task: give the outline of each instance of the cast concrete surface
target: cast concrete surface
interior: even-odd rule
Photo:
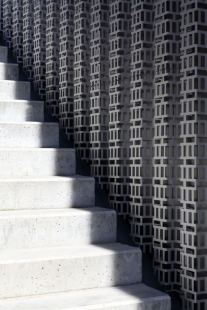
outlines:
[[[149,288],[142,284],[142,254],[139,248],[121,244],[116,242],[116,215],[115,211],[95,207],[95,183],[93,178],[89,177],[76,175],[76,161],[74,149],[59,149],[59,129],[57,123],[43,123],[43,102],[30,102],[30,83],[17,81],[18,77],[18,66],[7,64],[7,48],[0,48],[0,88],[0,238],[0,310],[63,310],[71,309],[78,310],[89,309],[132,310],[170,310],[170,299],[168,295]]]
[[[75,149],[69,149],[39,148],[2,148],[0,152],[0,175],[3,176],[53,176],[57,175],[62,176],[71,176],[75,175],[76,171],[74,163],[75,159]],[[24,165],[21,164],[24,163]]]
[[[44,109],[43,102],[39,101],[17,100],[2,100],[2,98],[0,98],[0,122],[23,122],[28,121],[32,122],[36,121],[37,122],[43,122],[44,120]]]
[[[0,86],[1,100],[17,100],[15,99],[24,100],[30,100],[30,83],[28,82],[17,81],[5,80],[0,80]]]
[[[17,147],[21,148],[26,147],[37,148],[46,147],[51,148],[55,148],[59,147],[59,139],[58,124],[54,123],[29,122],[20,123],[20,122],[16,123],[12,122],[0,122],[0,148]]]
[[[75,246],[85,244],[107,243],[116,242],[116,215],[115,211],[96,207],[81,209],[76,208],[62,209],[48,209],[46,213],[45,210],[29,210],[5,211],[0,213],[0,250],[9,250],[41,247],[66,246]]]

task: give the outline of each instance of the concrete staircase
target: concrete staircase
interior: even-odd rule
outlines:
[[[71,149],[59,149],[59,131],[57,123],[44,123],[43,108],[43,102],[30,102],[30,83],[18,81],[18,65],[7,63],[7,48],[0,46],[0,310],[79,310],[83,309],[138,310],[170,310],[170,299],[167,295],[147,287],[141,283],[142,279],[142,257],[140,249],[116,243],[116,215],[114,211],[100,208],[94,206],[94,178],[75,176],[75,151]]]

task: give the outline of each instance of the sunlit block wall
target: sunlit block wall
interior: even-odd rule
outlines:
[[[23,61],[23,0],[13,0],[12,2],[13,6],[12,11],[12,36],[13,50],[13,54],[15,58],[16,58],[18,63],[22,63]]]
[[[179,292],[183,300],[183,310],[207,310],[207,304],[207,210],[207,78],[207,5],[206,0],[85,0],[0,0],[0,32],[8,46],[13,49],[13,54],[23,66],[28,78],[34,81],[34,87],[52,114],[59,119],[61,129],[72,139],[79,155],[90,164],[92,174],[103,188],[108,192],[111,206],[120,214],[129,220],[132,235],[136,244],[145,252],[153,254],[154,270],[161,283],[168,286],[169,290]]]
[[[74,34],[74,62],[72,65],[72,69],[74,65],[74,84],[74,99],[72,97],[72,105],[74,100],[74,139],[75,147],[78,151],[81,157],[87,161],[89,161],[89,153],[90,147],[89,136],[90,128],[89,130],[90,118],[90,81],[89,77],[90,73],[90,10],[90,0],[86,1],[75,1],[75,8],[74,23],[75,27]]]
[[[34,35],[33,39],[34,43],[34,51],[33,49],[34,59],[33,69],[34,77],[34,88],[38,91],[39,95],[42,100],[45,100],[46,75],[46,0],[35,0],[34,3]]]
[[[131,81],[130,122],[130,203],[131,225],[131,232],[136,243],[142,245],[143,250],[147,252],[152,252],[152,245],[153,229],[152,225],[153,215],[153,206],[152,202],[153,196],[153,189],[152,185],[153,177],[153,119],[154,107],[153,103],[154,93],[154,80],[153,76],[154,72],[153,61],[154,63],[153,34],[154,29],[153,24],[154,17],[153,2],[146,0],[141,2],[132,2],[131,13],[131,71],[130,69]]]
[[[180,184],[180,141],[180,74],[179,70],[180,62],[180,40],[179,17],[180,12],[179,1],[162,1],[156,2],[154,11],[155,15],[154,27],[155,31],[154,46],[155,59],[154,60],[155,69],[154,84],[155,88],[154,103],[154,159],[153,163],[154,169],[154,177],[153,181],[154,193],[153,201],[154,213],[153,225],[154,231],[153,241],[154,255],[154,267],[162,284],[171,286],[171,290],[180,290],[180,236],[179,232],[180,228]]]

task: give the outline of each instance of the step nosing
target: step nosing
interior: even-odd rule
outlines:
[[[0,103],[4,102],[8,103],[9,102],[16,102],[21,103],[19,102],[28,103],[33,103],[37,104],[35,103],[40,104],[38,103],[44,104],[44,101],[37,100],[33,100],[19,99],[0,99]]]
[[[78,216],[86,215],[88,216],[92,214],[94,215],[99,214],[115,214],[114,210],[98,207],[90,207],[86,208],[79,208],[59,209],[48,209],[38,210],[40,209],[34,210],[18,210],[4,211],[0,211],[0,220],[6,219],[25,218],[48,217],[63,216],[68,216],[80,215]]]
[[[19,65],[15,63],[10,63],[6,62],[8,63],[2,62],[0,62],[0,66],[2,64],[10,66],[15,66],[19,67]]]
[[[72,246],[68,246],[58,247],[60,246],[46,248],[48,247],[26,249],[10,250],[4,250],[0,251],[1,256],[0,260],[0,264],[5,264],[26,262],[43,261],[51,261],[61,259],[61,260],[68,259],[88,258],[92,257],[124,255],[126,259],[130,259],[132,255],[140,255],[141,251],[139,248],[127,246],[117,243],[106,243],[102,244],[98,244],[92,245],[90,244],[86,245]],[[126,256],[129,255],[129,258]]]
[[[141,252],[140,248],[124,244],[117,242],[112,242],[114,243],[94,244],[81,245],[61,246],[57,246],[47,247],[41,248],[43,247],[28,249],[21,249],[4,251],[0,251],[1,255],[3,253],[20,253],[20,252],[25,254],[26,252],[29,253],[33,252],[34,253],[38,253],[43,250],[45,251],[43,252],[48,252],[55,251],[58,249],[60,251],[74,250],[72,254],[73,256],[75,250],[95,250],[110,251],[115,248],[122,251],[131,252],[135,251],[136,252]],[[56,256],[58,254],[55,252]],[[1,261],[1,256],[0,259]]]
[[[61,310],[76,310],[90,309],[96,309],[97,305],[99,307],[97,309],[105,309],[107,304],[107,310],[109,305],[125,305],[146,303],[152,301],[168,301],[171,299],[167,294],[148,287],[141,283],[139,284],[125,285],[121,286],[107,287],[86,289],[77,291],[66,292],[62,292],[50,294],[39,295],[34,297],[33,296],[14,298],[9,299],[11,300],[4,300],[0,301],[0,306],[2,302],[2,304],[6,306],[10,304],[19,304],[20,306],[24,305],[25,307],[20,309],[27,310],[30,303],[31,310],[36,310],[38,305],[41,306],[41,310],[48,310],[52,308],[47,304],[55,305],[54,309]],[[10,309],[6,307],[6,310]],[[31,307],[32,303],[34,305]]]
[[[74,152],[75,154],[75,150],[72,148],[57,148],[53,147],[49,148],[49,147],[44,148],[38,147],[40,148],[30,147],[24,147],[20,148],[16,147],[2,147],[0,151],[9,151],[14,150],[20,152],[30,151],[31,153],[31,151],[40,152],[40,151],[45,152],[52,152],[56,151],[61,152],[67,152],[65,151]]]
[[[8,122],[10,121],[0,121],[0,125],[2,124],[6,124],[21,125],[26,125],[24,126],[31,125],[48,125],[46,126],[50,125],[55,126],[53,125],[58,126],[59,126],[59,124],[55,122],[46,122],[42,121],[44,122],[30,121],[22,121],[18,122],[12,121]]]
[[[91,181],[95,179],[93,177],[81,176],[77,175],[71,176],[49,176],[45,175],[47,176],[5,176],[1,177],[0,175],[0,182],[6,181],[10,181],[14,182],[18,181],[18,182],[37,181],[43,181],[47,180],[48,181],[65,181],[84,180],[89,180]]]
[[[18,83],[30,85],[30,82],[26,81],[21,81],[17,80],[19,81],[11,80],[0,79],[0,82],[4,82],[9,83],[7,82],[12,83]]]

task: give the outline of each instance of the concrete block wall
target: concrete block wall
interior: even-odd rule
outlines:
[[[180,293],[183,300],[183,309],[201,310],[207,307],[207,299],[204,293],[207,285],[206,268],[206,208],[207,202],[206,179],[206,116],[207,110],[206,91],[207,87],[206,72],[207,65],[206,34],[207,10],[206,1],[190,0],[143,0],[113,0],[70,1],[42,0],[33,1],[27,0],[19,1],[9,1],[1,0],[3,34],[8,46],[12,47],[18,61],[22,62],[29,78],[34,78],[34,85],[42,99],[46,99],[46,104],[54,115],[59,118],[60,125],[70,139],[74,139],[75,146],[79,153],[91,166],[91,173],[103,188],[108,191],[111,205],[117,212],[130,220],[131,232],[135,242],[144,252],[153,253],[155,271],[161,283]],[[23,14],[23,20],[19,17]]]

